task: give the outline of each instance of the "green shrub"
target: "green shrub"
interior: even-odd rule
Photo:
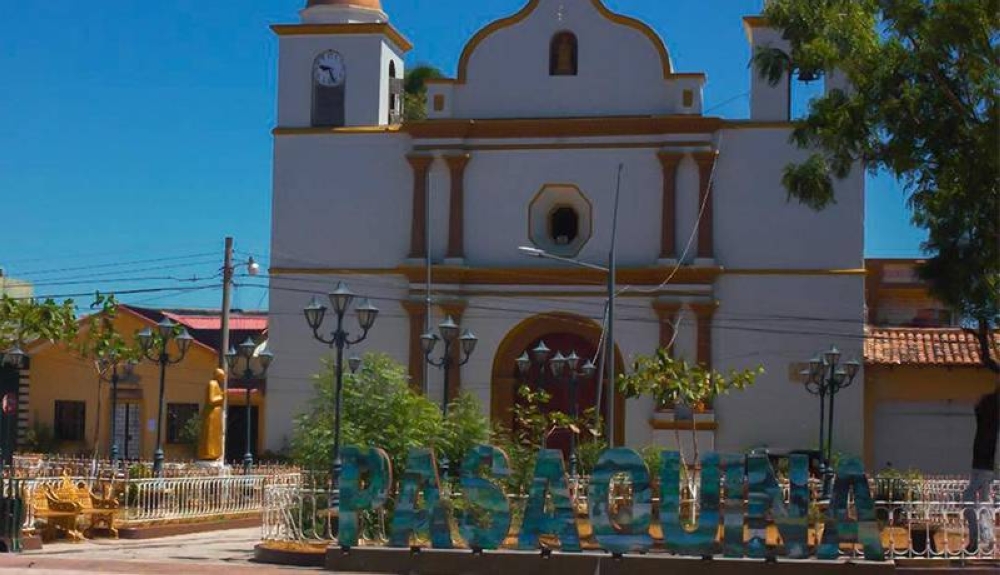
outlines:
[[[405,368],[383,354],[367,354],[357,374],[345,373],[342,398],[341,446],[372,446],[384,449],[392,461],[395,478],[399,478],[405,470],[406,455],[411,448],[430,447],[447,456],[458,464],[470,446],[489,440],[489,424],[477,401],[472,396],[462,395],[451,405],[448,420],[444,419],[437,404],[412,389]],[[311,411],[298,417],[290,444],[293,460],[307,469],[329,469],[332,463],[335,413],[335,372],[332,364],[327,362],[322,372],[314,376],[315,399]]]

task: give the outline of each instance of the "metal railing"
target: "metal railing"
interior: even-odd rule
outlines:
[[[127,522],[148,522],[181,519],[225,517],[235,515],[246,515],[261,512],[264,508],[265,489],[269,486],[283,486],[297,488],[300,479],[298,474],[282,475],[258,475],[219,477],[158,478],[129,480],[125,483],[127,502],[123,519]]]
[[[299,473],[279,473],[268,475],[243,475],[204,477],[171,477],[116,480],[92,477],[43,477],[24,480],[21,485],[25,506],[24,530],[35,528],[37,518],[34,506],[35,495],[47,486],[55,489],[67,478],[75,485],[83,485],[98,493],[109,484],[120,505],[118,513],[120,524],[152,524],[180,520],[206,520],[261,513],[264,508],[264,495],[268,487],[283,486],[296,489],[302,480]]]
[[[300,485],[272,484],[265,489],[261,540],[266,541],[278,541],[302,543],[327,543],[335,541],[337,516],[330,509],[330,486],[328,473],[302,473]],[[377,545],[387,541],[387,513],[383,510],[361,513],[362,524],[361,541],[363,545]]]

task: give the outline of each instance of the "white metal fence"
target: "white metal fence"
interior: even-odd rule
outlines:
[[[261,513],[264,508],[264,495],[268,488],[280,486],[295,488],[302,482],[299,472],[269,475],[244,475],[205,477],[131,479],[118,481],[87,477],[68,477],[74,485],[82,484],[97,493],[110,483],[112,493],[119,501],[118,521],[121,525],[146,524],[179,520],[203,520]],[[33,528],[38,519],[34,503],[38,491],[46,487],[56,488],[66,479],[62,477],[47,477],[24,480],[22,484],[26,510],[24,528]]]

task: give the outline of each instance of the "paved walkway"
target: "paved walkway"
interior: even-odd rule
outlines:
[[[17,573],[72,575],[79,573],[106,573],[120,575],[158,574],[171,575],[203,574],[208,575],[223,575],[245,573],[252,575],[288,575],[295,572],[320,573],[319,569],[289,568],[251,563],[253,547],[259,540],[260,528],[245,529],[195,534],[148,540],[90,540],[76,544],[68,543],[47,543],[43,550],[26,552],[20,555],[0,556],[0,574]]]

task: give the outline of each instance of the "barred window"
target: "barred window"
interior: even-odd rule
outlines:
[[[86,403],[82,401],[68,401],[56,400],[55,405],[54,430],[55,438],[60,441],[81,441],[85,439],[86,410]]]

